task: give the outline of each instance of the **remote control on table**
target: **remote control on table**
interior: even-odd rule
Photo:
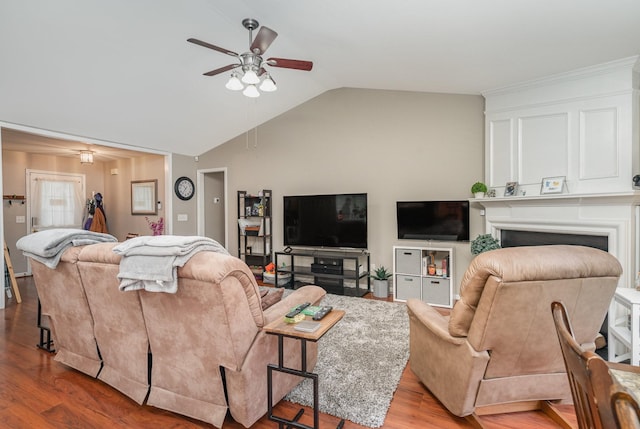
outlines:
[[[304,303],[299,305],[284,316],[287,318],[292,318],[299,314],[303,310],[307,307],[310,306],[310,302],[306,302]]]
[[[330,312],[332,311],[332,306],[323,306],[313,315],[312,319],[318,321],[316,320],[320,320]]]

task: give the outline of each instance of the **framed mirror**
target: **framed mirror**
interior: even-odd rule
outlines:
[[[157,206],[156,202],[157,188],[157,179],[152,180],[140,180],[131,182],[131,215],[157,215]]]

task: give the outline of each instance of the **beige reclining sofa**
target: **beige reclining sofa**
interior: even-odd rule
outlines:
[[[67,249],[57,267],[52,269],[32,260],[35,283],[42,301],[43,313],[50,316],[58,355],[56,359],[83,372],[101,379],[139,403],[145,403],[204,421],[221,428],[228,410],[237,422],[248,428],[267,412],[267,363],[278,363],[277,337],[264,333],[262,327],[282,316],[291,308],[303,302],[318,304],[327,292],[316,286],[303,286],[263,311],[259,288],[251,271],[244,262],[230,255],[212,252],[197,252],[178,272],[178,289],[176,294],[141,290],[119,291],[117,279],[120,257],[111,250],[118,243],[99,243]],[[274,374],[274,403],[281,400],[301,379],[285,374]],[[285,363],[293,368],[300,368],[301,354],[299,342],[285,339]],[[307,346],[307,367],[312,371],[317,359],[316,343]],[[77,295],[72,301],[50,298],[48,292],[55,286],[58,297]]]

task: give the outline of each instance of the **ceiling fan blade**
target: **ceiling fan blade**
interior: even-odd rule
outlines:
[[[299,70],[310,71],[313,66],[313,62],[309,61],[295,60],[291,59],[277,58],[269,58],[266,63],[272,66],[277,67],[295,69]]]
[[[194,38],[190,38],[186,41],[211,49],[212,49],[217,51],[231,56],[238,57],[238,54],[232,51],[219,47],[203,41]]]
[[[226,66],[204,73],[203,74],[203,75],[208,76],[213,76],[233,69],[241,66],[241,64],[231,64]]]
[[[250,52],[256,53],[256,49],[258,50],[257,54],[262,55],[268,48],[278,35],[278,33],[268,28],[269,27],[262,26],[259,31],[256,37],[250,47]]]

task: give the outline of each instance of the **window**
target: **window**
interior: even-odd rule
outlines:
[[[27,171],[27,172],[30,192],[29,203],[32,231],[54,228],[82,228],[83,217],[85,208],[84,201],[85,175],[74,174]]]

